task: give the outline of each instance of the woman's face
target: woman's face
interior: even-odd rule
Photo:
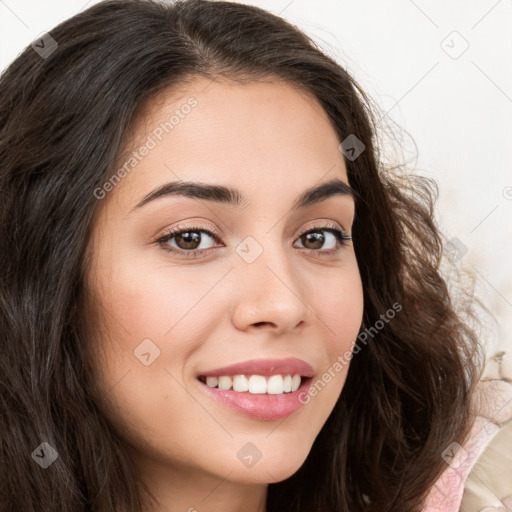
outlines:
[[[284,480],[300,468],[340,395],[348,369],[346,353],[351,349],[361,325],[363,306],[362,286],[352,242],[337,238],[336,230],[350,234],[354,216],[354,199],[342,187],[349,184],[339,141],[318,101],[282,82],[242,85],[197,79],[189,87],[161,94],[134,118],[130,150],[138,153],[131,162],[128,155],[119,162],[117,178],[97,192],[98,204],[93,221],[90,243],[92,258],[86,277],[86,321],[102,408],[120,434],[131,443],[138,464],[149,472],[157,467],[177,476],[205,475],[245,483],[261,483]],[[253,360],[282,360],[296,357],[309,365],[314,375],[293,393],[288,375],[307,375],[307,369],[271,365],[220,372],[218,386],[227,387],[233,374],[239,390],[247,383],[251,391],[221,390],[201,381],[198,377],[222,367]],[[306,191],[333,180],[343,182],[326,194],[309,195],[299,207],[295,206]],[[229,202],[225,193],[200,193],[199,186],[231,187],[242,199]],[[175,192],[149,197],[159,187],[197,182],[195,192],[177,188]],[[268,375],[283,375],[269,380],[269,389],[264,393]],[[164,236],[178,227],[182,235]],[[305,394],[316,382],[316,393]]]

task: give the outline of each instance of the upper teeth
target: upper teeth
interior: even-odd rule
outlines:
[[[301,382],[301,376],[297,374],[292,376],[273,375],[267,378],[260,375],[252,375],[248,377],[245,375],[210,377],[206,377],[206,384],[211,387],[217,387],[222,390],[228,390],[232,389],[237,392],[248,392],[254,394],[280,394],[297,390]]]

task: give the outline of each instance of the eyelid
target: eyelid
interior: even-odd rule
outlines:
[[[200,225],[194,221],[190,221],[194,224],[190,225],[178,224],[177,226],[165,230],[158,236],[156,241],[172,233],[174,234],[183,230],[196,231],[209,231],[218,238],[222,238],[223,235],[220,232],[213,224]],[[339,230],[345,235],[349,237],[352,236],[349,230],[346,230],[340,223],[339,225],[330,220],[324,221],[317,219],[310,222],[310,225],[299,232],[296,236],[296,239],[309,231],[309,230],[323,228],[323,229],[328,228]],[[321,223],[325,221],[325,225]],[[198,221],[201,222],[208,222],[206,221]]]
[[[197,223],[194,221],[189,221],[192,223],[188,225],[181,224],[165,230],[161,233],[153,243],[159,245],[164,245],[171,239],[178,234],[182,232],[192,231],[205,232],[217,240],[217,242],[221,242],[222,234],[211,224],[206,225]],[[181,254],[186,256],[198,253],[204,253],[211,249],[199,249],[186,251],[174,248],[170,248],[168,247],[163,250],[173,253]],[[206,222],[205,220],[200,222]]]
[[[349,230],[346,230],[341,224],[337,224],[332,221],[328,220],[324,221],[320,220],[314,220],[310,226],[299,232],[297,238],[303,235],[311,230],[315,230],[326,229],[330,228],[341,231],[344,235],[351,238],[352,236]]]
[[[222,233],[212,224],[208,223],[208,221],[202,220],[197,221],[193,220],[189,221],[184,221],[173,227],[165,229],[160,234],[155,241],[171,234],[175,234],[184,231],[204,231],[209,232],[213,235],[218,238],[222,238]]]

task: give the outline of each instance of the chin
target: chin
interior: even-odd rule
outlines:
[[[242,463],[234,464],[232,468],[233,472],[229,475],[229,480],[244,484],[263,484],[276,483],[287,479],[297,472],[303,464],[309,452],[304,452],[304,457],[297,457],[298,453],[294,453],[291,458],[284,453],[275,453],[270,457],[265,457],[263,454],[260,459],[251,466],[246,466]]]

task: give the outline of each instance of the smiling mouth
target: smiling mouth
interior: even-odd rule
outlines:
[[[256,374],[245,375],[239,374],[240,375],[221,376],[199,376],[198,380],[211,388],[225,391],[229,391],[246,394],[271,395],[281,395],[295,392],[298,389],[311,381],[311,377],[302,376],[298,374],[277,374],[269,376],[265,376]]]

